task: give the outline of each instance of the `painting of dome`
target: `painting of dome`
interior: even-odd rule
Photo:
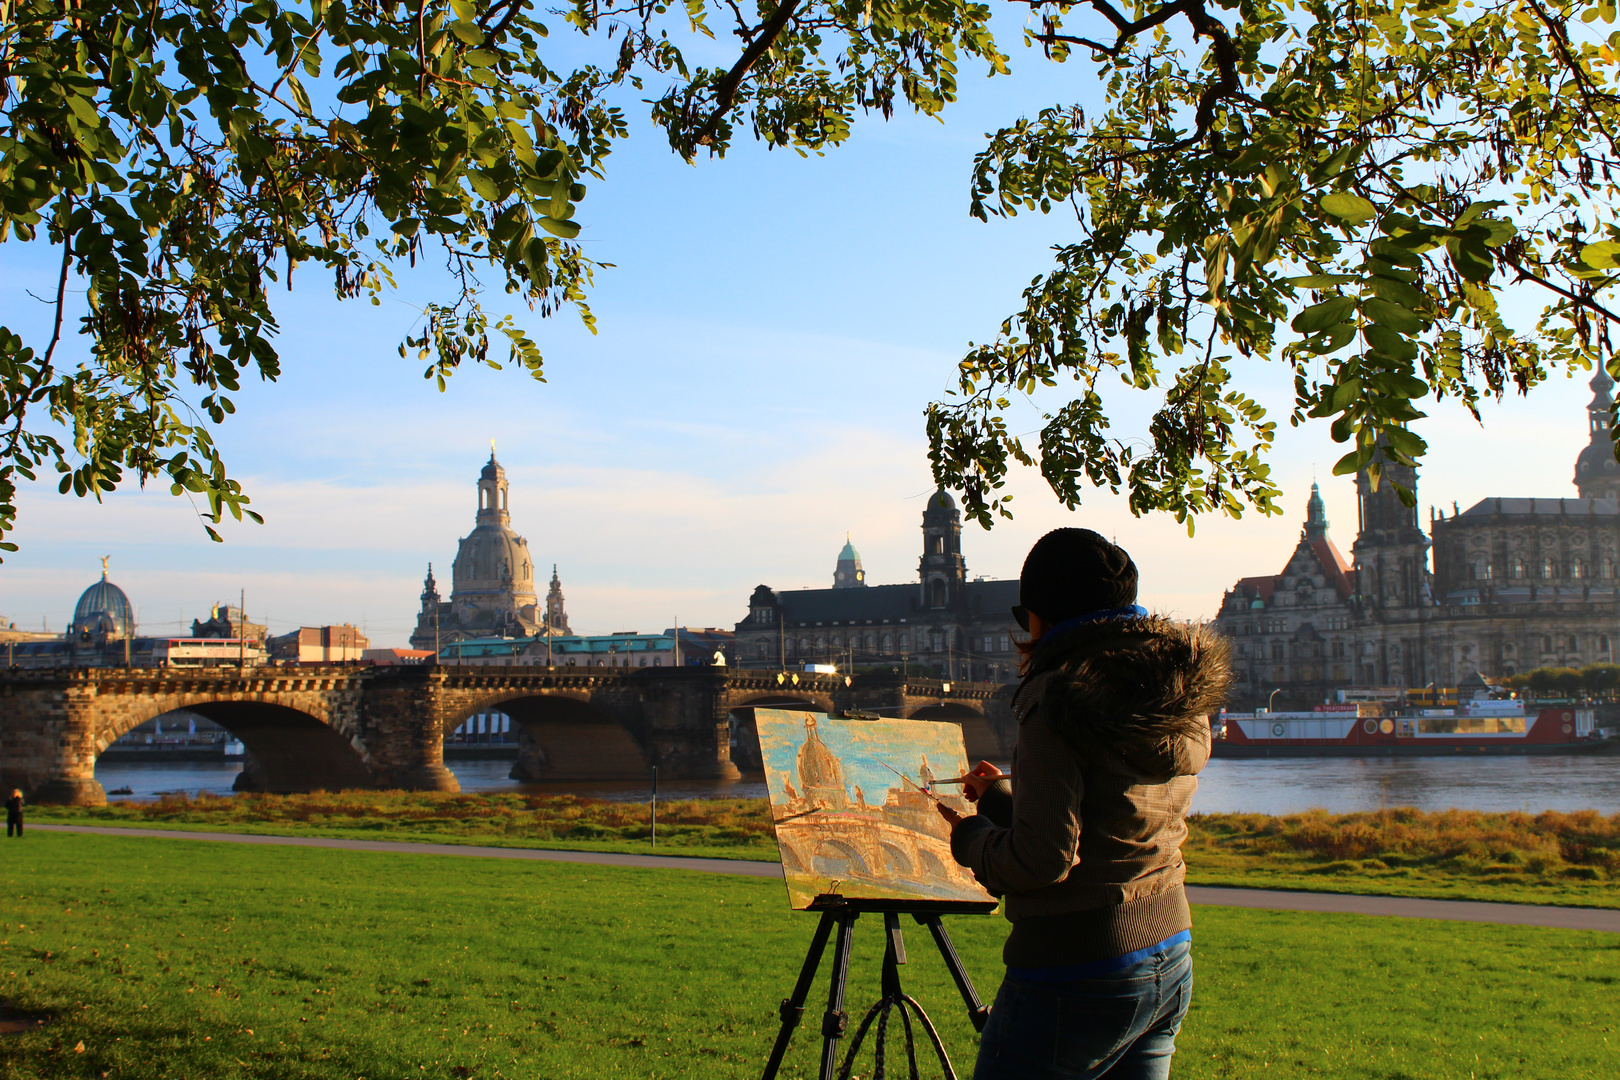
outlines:
[[[994,905],[994,900],[950,854],[949,828],[936,809],[936,801],[967,815],[974,811],[955,788],[950,795],[936,795],[928,790],[938,776],[958,776],[968,768],[961,726],[947,721],[837,719],[811,712],[760,708],[755,713],[777,838],[791,905],[800,911],[826,905],[829,894],[850,900],[903,900],[923,906],[938,902]]]

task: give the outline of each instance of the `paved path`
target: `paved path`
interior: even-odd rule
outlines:
[[[1194,904],[1262,909],[1391,916],[1598,931],[1620,933],[1620,910],[1407,898],[1350,894],[1199,886],[1187,886],[1189,900]],[[687,870],[765,878],[781,878],[780,866],[773,862],[445,844],[110,827],[47,825],[29,825],[30,829],[62,832],[267,845],[285,845],[346,850],[561,862]]]

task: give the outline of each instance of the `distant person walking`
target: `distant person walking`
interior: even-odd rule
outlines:
[[[20,838],[23,833],[23,797],[20,789],[14,789],[5,803],[6,808],[7,834],[8,838],[14,835]]]
[[[1011,703],[1019,725],[1011,778],[986,761],[976,767],[965,785],[979,812],[965,819],[942,804],[940,811],[953,824],[952,854],[1003,902],[1012,929],[1002,955],[1008,968],[982,1036],[974,1079],[986,1080],[1165,1080],[1191,996],[1190,918],[1181,850],[1196,775],[1210,757],[1209,713],[1221,707],[1231,675],[1228,646],[1211,631],[1153,616],[1136,604],[1138,572],[1129,554],[1093,531],[1065,527],[1042,536],[1024,561],[1015,618],[1032,636],[1022,645],[1024,677]]]

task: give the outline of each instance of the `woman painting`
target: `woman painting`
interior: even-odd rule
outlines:
[[[1154,617],[1136,605],[1137,569],[1127,553],[1093,531],[1068,528],[1048,533],[1033,547],[1024,564],[1015,616],[1032,637],[1022,647],[1024,676],[1012,702],[1019,725],[1010,781],[991,763],[980,763],[965,785],[979,812],[966,818],[940,807],[953,826],[952,852],[1003,904],[1012,928],[1003,952],[1007,970],[982,1037],[974,1080],[1165,1080],[1191,993],[1190,921],[1181,851],[1190,801],[1210,750],[1209,714],[1221,707],[1230,677],[1228,646],[1211,631]]]

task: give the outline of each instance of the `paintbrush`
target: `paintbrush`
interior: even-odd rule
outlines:
[[[973,774],[956,778],[936,780],[932,781],[932,785],[957,785],[966,783],[970,779],[980,779],[993,783],[1000,780],[1010,780],[1014,777],[1012,773],[1003,773],[990,777],[983,777]]]
[[[940,799],[926,788],[912,780],[880,759],[875,759],[882,765],[901,779],[935,802],[940,804]]]

